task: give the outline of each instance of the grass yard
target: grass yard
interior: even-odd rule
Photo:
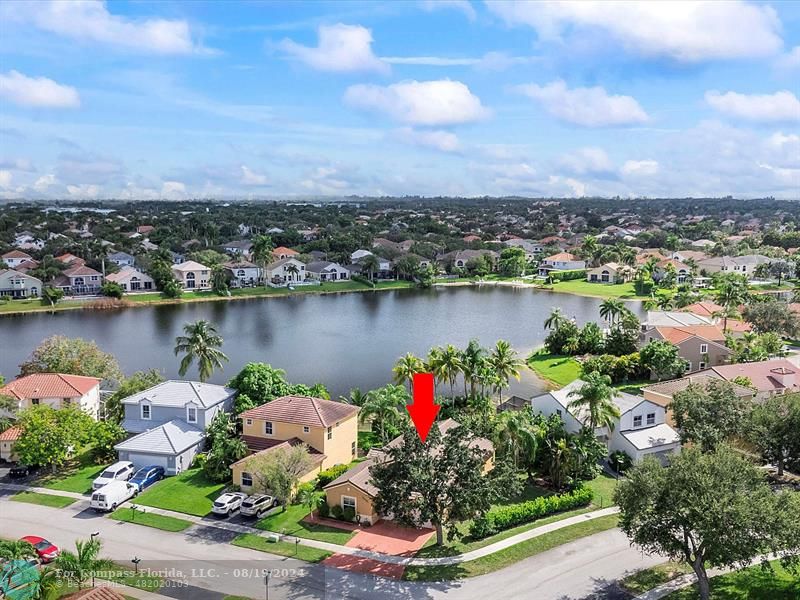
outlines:
[[[296,545],[290,542],[271,542],[264,537],[253,534],[241,534],[234,539],[231,543],[236,546],[248,548],[277,555],[289,557],[313,563],[320,562],[331,555],[332,553],[322,550],[301,545]]]
[[[797,600],[800,596],[800,576],[792,574],[782,567],[777,560],[771,563],[774,573],[763,569],[759,566],[750,567],[739,571],[711,578],[711,594],[714,600]],[[669,600],[695,600],[700,597],[694,585],[665,596]]]
[[[197,516],[204,516],[211,511],[213,501],[221,492],[226,484],[211,481],[204,475],[200,469],[191,469],[173,477],[169,477],[147,489],[137,497],[136,504],[165,509]]]
[[[532,354],[527,360],[527,365],[540,377],[558,387],[562,387],[570,383],[579,377],[581,373],[581,368],[579,363],[571,357],[567,356],[554,355],[547,353],[543,349]]]
[[[12,496],[10,500],[14,501],[40,505],[57,508],[63,508],[72,504],[77,500],[64,496],[23,491]]]
[[[177,532],[185,530],[193,524],[189,521],[162,515],[146,512],[139,510],[135,511],[130,508],[119,508],[109,516],[112,518],[119,521],[137,524],[155,528],[166,531]]]
[[[613,505],[613,494],[616,488],[618,482],[616,478],[610,476],[602,472],[598,477],[590,481],[584,482],[586,486],[593,490],[594,494],[592,505],[595,509],[606,508]]]
[[[584,279],[575,280],[563,281],[552,284],[553,291],[570,293],[580,295],[604,298],[639,299],[647,299],[636,294],[633,282],[618,284],[589,283]]]
[[[692,568],[684,563],[680,563],[669,561],[651,568],[638,571],[622,579],[620,583],[624,588],[632,594],[637,595],[644,593],[685,574],[692,572]]]
[[[255,527],[263,530],[310,539],[343,545],[353,537],[354,532],[323,525],[317,525],[304,522],[303,518],[309,514],[308,508],[302,505],[296,504],[287,506],[286,510],[267,517],[259,521]]]
[[[55,490],[72,492],[84,494],[91,491],[92,481],[103,471],[107,464],[99,465],[94,462],[91,457],[91,448],[86,448],[72,460],[54,474],[44,474],[35,481],[34,485]]]
[[[499,570],[523,559],[584,537],[616,527],[618,522],[618,516],[612,515],[573,525],[517,544],[499,552],[475,560],[453,565],[422,567],[411,566],[406,568],[403,578],[412,581],[437,581],[458,579],[477,576]]]

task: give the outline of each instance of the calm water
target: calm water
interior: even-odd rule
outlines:
[[[249,361],[265,361],[286,371],[291,382],[324,382],[334,396],[345,393],[354,386],[366,390],[384,385],[391,377],[391,369],[397,357],[409,351],[423,357],[431,346],[452,343],[463,347],[473,336],[486,346],[505,338],[524,356],[544,340],[543,322],[554,306],[560,308],[580,323],[598,319],[598,299],[507,287],[454,287],[428,290],[403,290],[368,293],[347,293],[323,296],[301,295],[291,297],[170,305],[114,311],[67,311],[58,313],[0,317],[0,372],[8,378],[17,373],[17,367],[43,338],[55,334],[92,339],[103,349],[116,355],[125,372],[158,367],[167,377],[177,377],[178,360],[173,353],[174,342],[184,323],[200,319],[214,322],[225,341],[223,349],[230,359],[223,372],[215,374],[212,382],[223,383]],[[521,383],[513,385],[510,392],[529,395],[544,387],[527,369]],[[641,310],[639,303],[629,303],[632,310]]]

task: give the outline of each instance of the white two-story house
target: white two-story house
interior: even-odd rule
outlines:
[[[210,289],[211,285],[211,268],[192,260],[177,264],[172,267],[172,271],[182,288],[190,290],[203,290]]]
[[[567,270],[578,270],[585,269],[586,265],[585,261],[581,260],[573,254],[566,252],[562,252],[543,258],[539,264],[539,276],[546,276],[551,271],[556,270],[560,271]]]
[[[97,378],[55,373],[34,373],[17,379],[0,388],[0,396],[9,396],[17,401],[17,409],[22,410],[33,406],[46,405],[55,409],[72,408],[79,408],[97,420],[100,409],[100,384],[101,380]]]

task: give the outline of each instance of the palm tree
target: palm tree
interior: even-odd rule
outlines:
[[[223,369],[223,363],[230,359],[219,349],[223,343],[223,339],[218,335],[215,326],[205,320],[200,320],[193,323],[184,324],[183,330],[186,335],[177,337],[174,351],[176,356],[185,352],[180,364],[179,373],[183,377],[196,359],[198,361],[199,379],[203,382],[208,380],[216,368]]]
[[[295,280],[295,279],[299,280],[300,279],[296,276],[299,274],[299,268],[293,263],[289,263],[286,267],[286,271],[291,275],[290,280]]]
[[[465,397],[467,393],[466,387],[469,383],[469,396],[475,397],[475,389],[482,369],[486,359],[486,351],[476,339],[471,339],[461,355],[461,364],[465,387]]]
[[[611,377],[597,372],[591,372],[584,376],[584,384],[579,388],[570,392],[568,396],[576,398],[568,404],[568,409],[575,414],[585,413],[583,425],[593,431],[599,426],[606,426],[610,433],[614,429],[615,419],[619,419],[620,413],[619,408],[613,403],[613,398],[617,393],[611,385]]]
[[[727,326],[728,318],[737,314],[736,310],[738,306],[745,303],[749,295],[746,278],[734,274],[730,274],[719,278],[716,287],[715,301],[725,309],[722,315],[723,319],[723,333],[727,331]]]
[[[440,352],[438,365],[441,378],[449,383],[451,391],[451,398],[454,398],[454,389],[455,381],[462,368],[460,351],[453,344],[449,344]]]
[[[273,242],[270,236],[266,235],[259,235],[254,238],[252,252],[254,260],[261,265],[265,286],[269,285],[266,279],[266,266],[273,260],[272,252],[274,248]]]
[[[410,353],[408,353],[397,360],[393,368],[393,382],[399,385],[407,385],[410,391],[412,386],[413,378],[415,374],[423,372],[425,367],[422,359]]]
[[[515,468],[518,466],[520,455],[524,455],[526,463],[530,465],[535,461],[538,444],[538,431],[531,421],[528,414],[523,411],[506,411],[498,415],[494,430],[494,436],[496,444],[505,455],[512,455]]]
[[[599,311],[600,317],[607,320],[612,325],[622,313],[625,308],[623,301],[617,299],[609,298],[602,301]]]
[[[488,358],[488,362],[498,379],[498,385],[497,389],[499,396],[499,400],[502,401],[502,387],[507,387],[510,378],[513,377],[519,381],[521,376],[520,369],[524,363],[519,359],[515,350],[511,347],[509,342],[505,340],[498,340],[496,344]]]
[[[547,458],[548,473],[553,487],[557,489],[561,488],[567,475],[569,467],[571,450],[566,438],[547,438],[546,444],[548,449]]]
[[[364,393],[358,388],[354,388],[350,390],[350,391],[348,396],[340,396],[340,401],[351,405],[360,407],[364,405],[367,399],[368,395]]]
[[[370,391],[367,395],[367,399],[359,414],[359,418],[363,423],[371,419],[373,430],[377,428],[380,439],[385,445],[396,434],[399,426],[405,418],[406,414],[405,407],[411,399],[404,387],[393,385],[388,385],[383,388]]]
[[[368,254],[361,259],[360,264],[362,272],[367,272],[370,282],[373,282],[375,273],[380,269],[380,261],[378,257],[373,254]]]
[[[109,568],[113,568],[114,562],[107,559],[99,559],[101,547],[100,539],[94,538],[86,541],[76,540],[75,545],[76,551],[63,550],[55,561],[54,566],[60,571],[61,577],[74,584],[80,590],[84,582],[93,577],[96,572]]]
[[[29,542],[22,540],[10,540],[0,542],[0,560],[6,561],[23,560],[36,557],[36,552],[34,548]]]
[[[567,322],[567,317],[563,313],[559,307],[554,308],[550,314],[544,322],[544,329],[549,330],[551,329],[556,330]]]

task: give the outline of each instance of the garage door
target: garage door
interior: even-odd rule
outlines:
[[[153,455],[138,453],[129,453],[128,460],[132,462],[137,469],[141,467],[150,466],[150,465],[161,466],[166,470],[168,466],[168,457],[161,455]]]

